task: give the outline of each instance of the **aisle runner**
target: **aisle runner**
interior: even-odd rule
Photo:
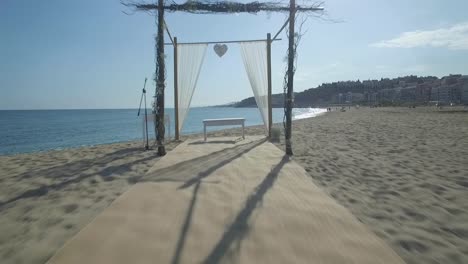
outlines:
[[[201,141],[184,142],[162,159],[133,187],[121,196],[108,208],[72,239],[51,259],[49,263],[373,263],[404,263],[395,253],[344,208],[338,204],[315,185],[301,166],[290,160],[275,146],[257,137],[252,137],[242,141],[227,137],[204,145]]]

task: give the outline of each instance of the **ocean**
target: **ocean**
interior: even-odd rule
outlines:
[[[99,109],[97,110],[6,110],[0,111],[0,155],[4,155],[70,148],[136,140],[143,140],[143,112],[137,118],[137,109]],[[203,132],[202,119],[242,117],[246,119],[246,126],[258,125],[263,124],[258,108],[201,107],[196,107],[190,109],[182,130],[182,135],[199,133]],[[299,119],[312,117],[324,112],[324,109],[311,108],[293,109],[294,119]],[[170,122],[170,129],[166,129],[166,137],[170,132],[170,137],[174,138],[174,109],[166,109]],[[273,123],[283,122],[283,109],[273,108]],[[209,131],[225,129],[228,127],[209,127]],[[149,125],[150,136],[154,137],[153,125]]]

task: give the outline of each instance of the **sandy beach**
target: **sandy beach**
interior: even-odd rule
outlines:
[[[316,117],[293,122],[293,140],[294,160],[304,167],[316,184],[326,191],[342,205],[349,209],[355,216],[388,244],[408,263],[468,263],[468,112],[462,108],[447,108],[439,110],[433,107],[420,107],[415,109],[403,108],[371,108],[351,109],[344,112],[335,111]],[[226,136],[234,133],[240,135],[239,129],[213,133],[213,136]],[[264,131],[262,126],[248,128],[246,134],[260,134]],[[284,138],[276,145],[284,151]]]
[[[128,142],[73,149],[7,156],[0,156],[0,263],[43,263],[52,256],[54,252],[86,225],[113,201],[139,179],[159,158],[154,151],[144,152],[142,142]],[[167,149],[171,149],[177,144],[169,144]]]
[[[468,263],[468,112],[444,110],[438,111],[434,108],[418,108],[414,109],[402,108],[365,108],[343,112],[334,112],[315,118],[294,122],[293,131],[293,147],[296,161],[306,169],[314,181],[384,240],[408,263]]]
[[[389,245],[408,263],[468,263],[468,125],[468,113],[430,108],[361,108],[343,112],[333,112],[317,117],[294,122],[293,133],[294,160],[306,169],[315,183],[342,205]],[[140,142],[105,145],[75,149],[0,157],[0,263],[45,263],[60,247],[93,219],[113,201],[141,178],[158,159],[154,151],[144,152]],[[212,133],[208,136],[225,136],[240,135],[238,128]],[[248,135],[263,133],[263,127],[252,127],[245,130]],[[283,139],[276,145],[284,150]],[[169,151],[177,145],[173,143],[168,146]]]

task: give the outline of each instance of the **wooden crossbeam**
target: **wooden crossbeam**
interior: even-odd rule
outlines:
[[[181,45],[184,44],[223,44],[236,43],[255,42],[270,41],[267,39],[257,39],[253,40],[238,40],[220,41],[216,41],[198,42],[185,42],[179,43],[181,42],[177,43]],[[272,41],[277,41],[282,40],[281,38],[279,39],[269,40]],[[172,43],[165,43],[165,45],[172,45]]]
[[[277,38],[278,36],[288,24],[289,22],[289,18],[288,18],[280,29],[275,35],[273,38],[273,41],[278,40]]]
[[[167,33],[171,41],[170,45],[171,44],[174,45],[174,39],[173,39],[171,34],[170,33],[168,26],[165,20],[164,21],[164,25]],[[165,45],[167,45],[166,42]]]
[[[182,4],[172,3],[163,5],[164,9],[170,12],[175,12],[177,11],[182,12],[202,14],[225,13],[257,13],[262,11],[271,12],[290,12],[290,5],[284,5],[280,3],[270,2],[258,2],[244,3],[224,1],[217,2],[196,0],[194,1],[188,1]],[[124,6],[136,8],[136,10],[144,11],[159,10],[159,4],[133,3],[127,3],[123,2]],[[306,6],[295,5],[296,12],[317,12],[322,11],[325,9],[319,5],[322,3]]]

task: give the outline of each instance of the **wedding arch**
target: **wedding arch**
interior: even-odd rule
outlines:
[[[174,45],[174,78],[176,139],[180,138],[179,133],[185,119],[198,78],[205,53],[208,44],[237,43],[241,44],[241,51],[243,60],[255,98],[267,131],[271,133],[272,121],[271,88],[271,43],[275,41],[284,28],[289,25],[288,32],[287,70],[285,76],[284,88],[285,94],[284,100],[285,118],[284,124],[285,132],[285,151],[287,155],[292,155],[291,132],[292,123],[293,87],[295,68],[295,62],[298,35],[295,34],[296,12],[312,13],[324,11],[321,2],[305,6],[296,5],[296,0],[289,0],[289,5],[285,5],[279,2],[257,2],[243,3],[227,1],[195,0],[188,0],[182,4],[173,2],[166,4],[164,0],[158,0],[158,3],[147,3],[121,2],[125,6],[133,8],[138,11],[157,12],[156,22],[157,26],[156,45],[156,66],[155,79],[156,83],[155,106],[155,129],[159,155],[166,155],[164,143],[165,131],[164,118],[165,106],[164,96],[165,86],[165,58],[164,45]],[[276,35],[272,39],[270,34],[267,34],[267,39],[257,40],[205,42],[189,43],[177,43],[177,38],[172,38],[164,17],[165,11],[172,12],[186,12],[194,14],[250,13],[255,14],[259,12],[278,12],[289,13],[289,17]],[[164,43],[164,31],[166,31],[172,43]],[[183,78],[179,78],[179,73],[183,73]]]

